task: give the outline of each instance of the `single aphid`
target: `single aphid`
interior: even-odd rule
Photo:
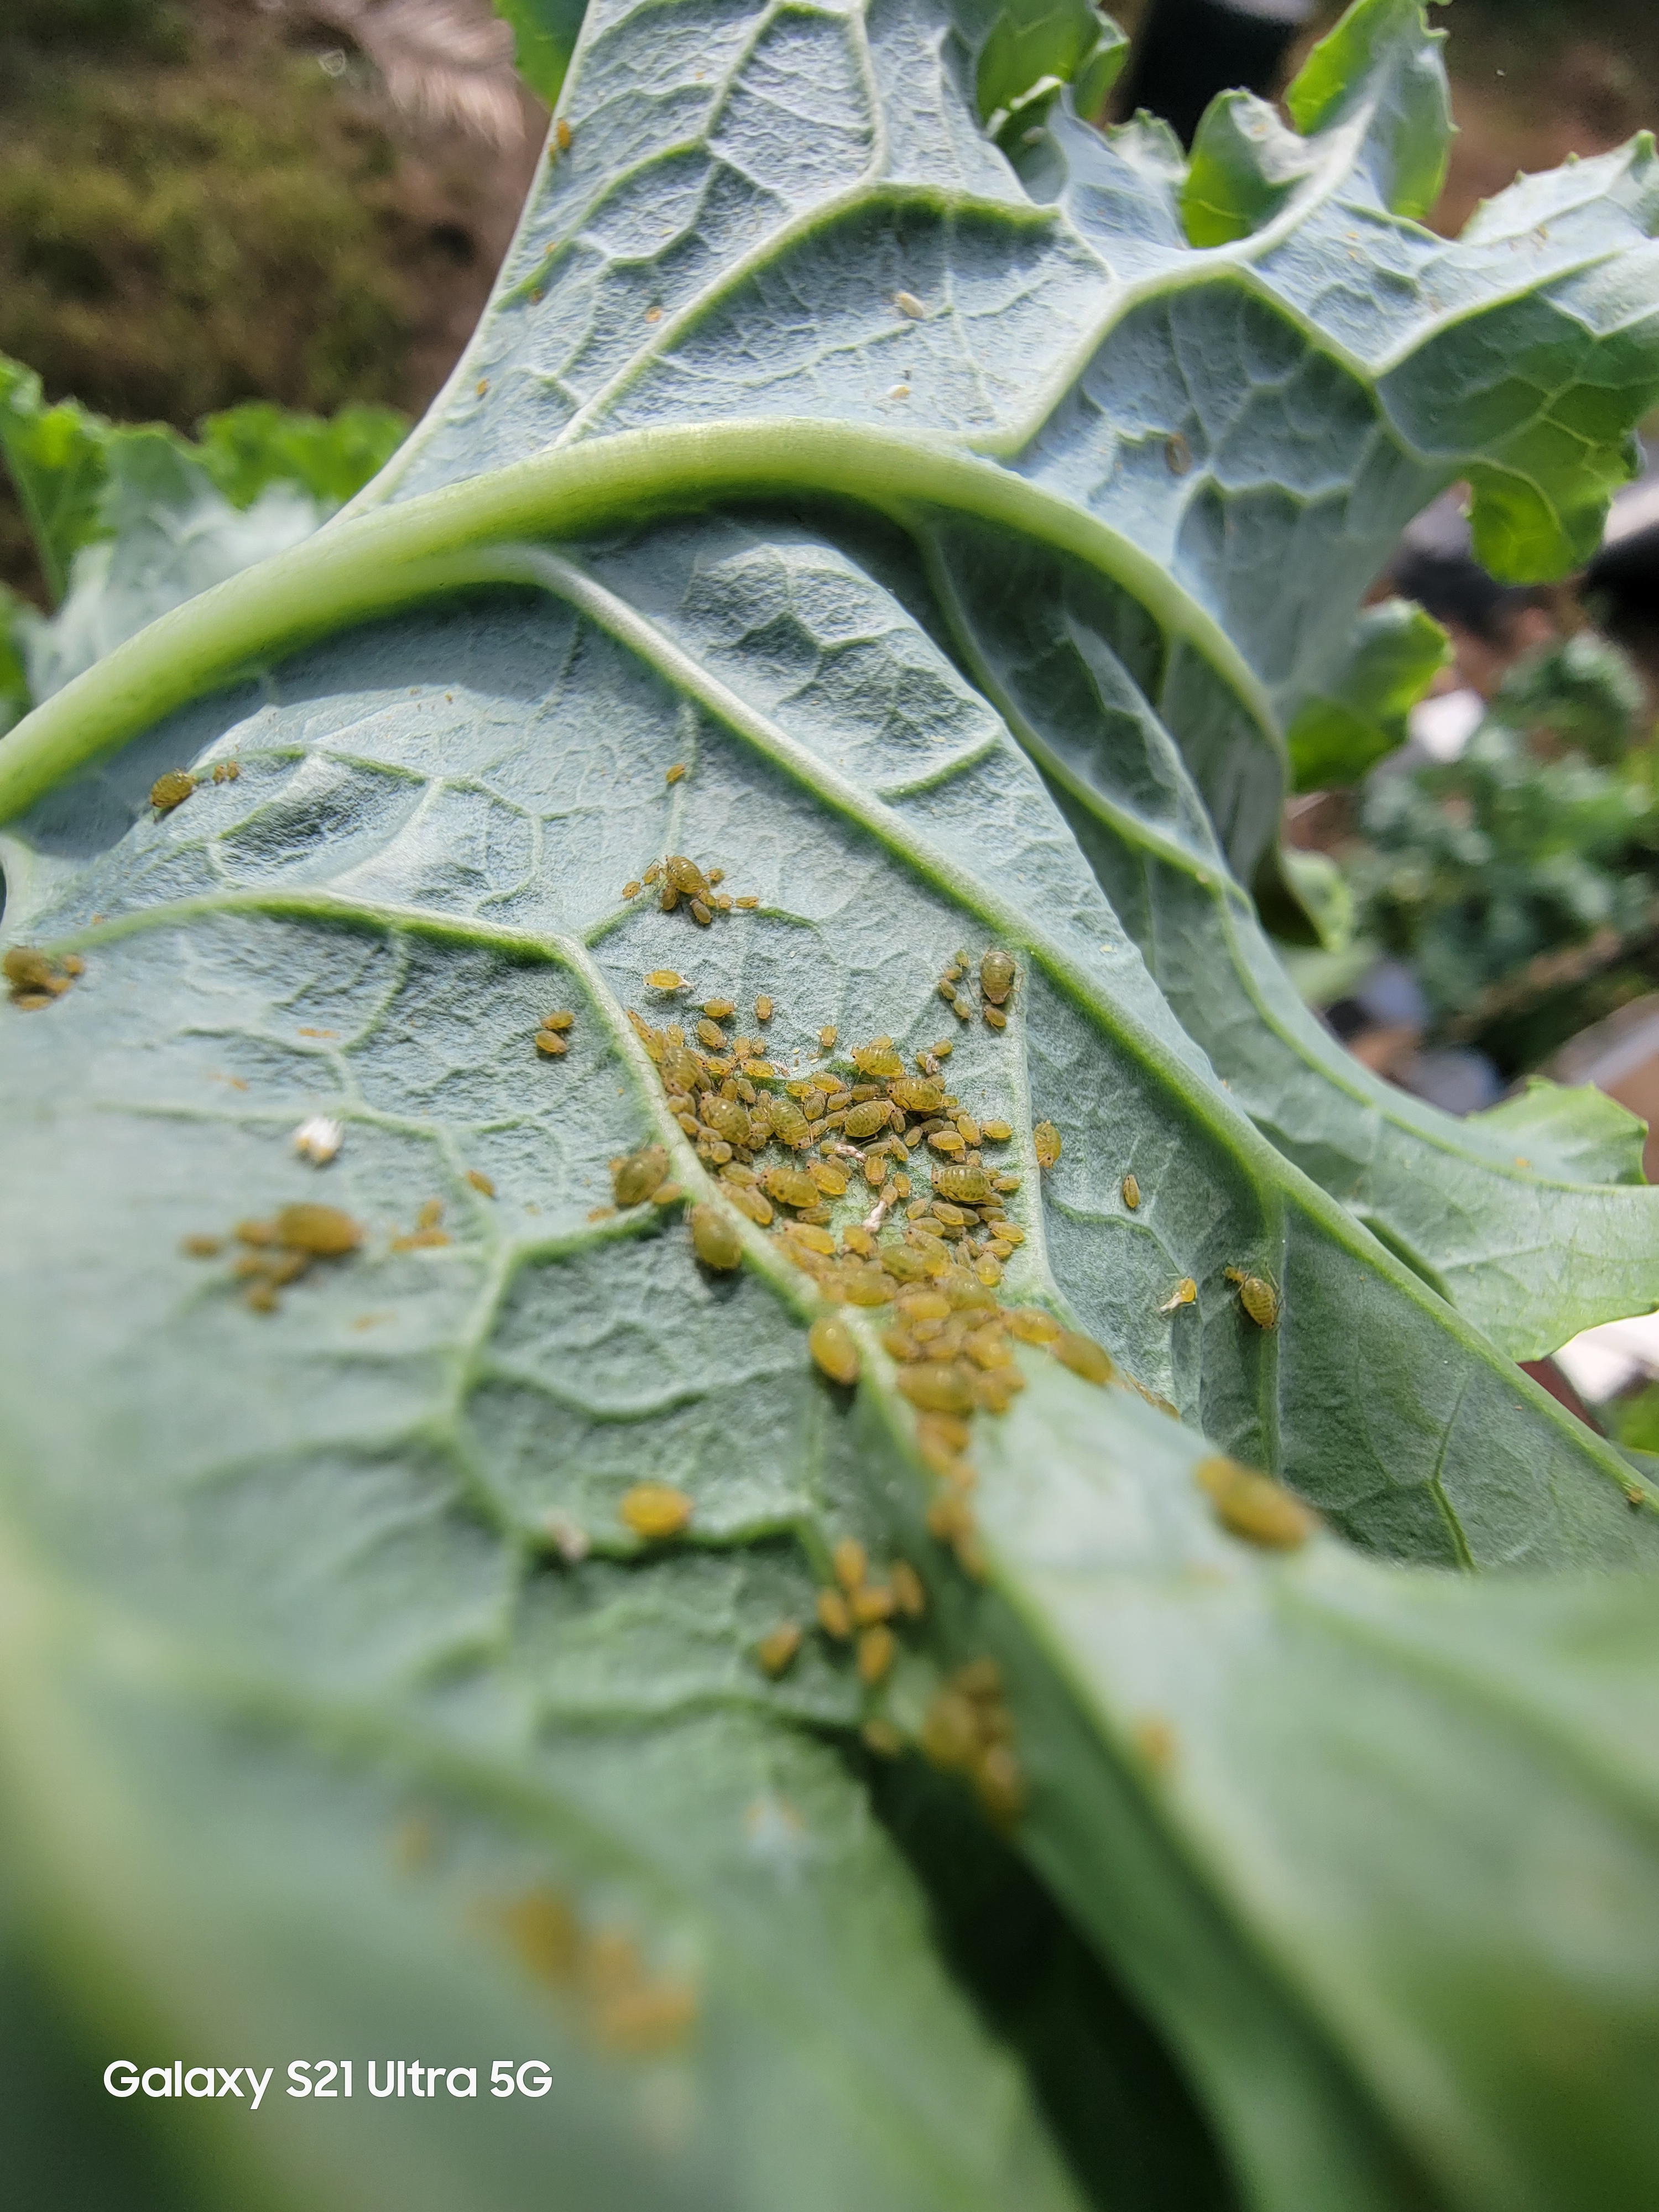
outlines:
[[[718,1022],[730,1018],[736,1012],[734,1002],[721,997],[705,1001],[702,1010],[704,1016],[712,1020]]]
[[[186,800],[197,787],[196,778],[191,773],[180,770],[165,772],[153,782],[149,796],[149,803],[160,816],[167,814]]]
[[[690,909],[694,921],[697,926],[706,927],[712,925],[712,911],[702,898],[693,897],[690,902]]]
[[[559,1033],[568,1031],[574,1026],[574,1016],[571,1011],[561,1009],[544,1014],[541,1019],[540,1027],[545,1030]]]
[[[793,1620],[781,1623],[761,1639],[756,1647],[756,1657],[763,1670],[775,1680],[782,1675],[793,1662],[801,1646],[802,1631]]]
[[[982,1010],[985,1024],[994,1030],[1005,1030],[1007,1025],[1007,1018],[1005,1012],[995,1006],[988,1004]],[[961,1011],[959,1005],[957,1010]]]
[[[1062,1333],[1060,1324],[1042,1309],[1035,1307],[1013,1309],[1006,1315],[1006,1325],[1013,1335],[1023,1341],[1033,1344],[1054,1344]]]
[[[861,1739],[868,1749],[878,1756],[893,1759],[902,1756],[905,1748],[905,1739],[896,1726],[884,1717],[877,1716],[865,1722],[860,1729]],[[905,388],[898,387],[901,396]]]
[[[725,872],[717,866],[709,868],[706,872],[708,884],[711,886],[717,885],[725,879]]]
[[[671,786],[684,779],[687,773],[684,764],[676,764],[670,767],[665,772],[665,784]]]
[[[1060,1158],[1062,1146],[1060,1133],[1052,1122],[1045,1120],[1036,1124],[1032,1133],[1035,1154],[1040,1167],[1046,1170],[1053,1168]]]
[[[1000,1006],[1005,1003],[1014,987],[1017,973],[1015,963],[1006,952],[993,949],[983,956],[981,964],[981,983],[985,997],[995,1006]]]
[[[893,1048],[890,1040],[882,1038],[854,1048],[851,1056],[854,1065],[861,1073],[876,1081],[903,1077],[904,1073],[903,1059]]]
[[[952,1011],[958,1019],[964,1022],[971,1019],[975,1010],[972,1001],[963,994],[958,994],[952,1002]],[[988,1016],[995,1010],[987,1009]]]
[[[740,1266],[744,1249],[739,1231],[722,1207],[708,1201],[693,1206],[689,1218],[693,1247],[699,1261],[714,1271],[728,1272]]]
[[[959,1158],[966,1151],[965,1141],[958,1130],[950,1127],[928,1132],[926,1141],[932,1149],[951,1158]]]
[[[994,1743],[983,1752],[974,1768],[972,1778],[976,1794],[987,1814],[1001,1826],[1015,1821],[1025,1807],[1026,1790],[1024,1777],[1014,1753],[1006,1743]]]
[[[827,1258],[834,1255],[836,1250],[836,1239],[828,1228],[804,1218],[785,1223],[785,1233],[793,1242],[792,1255],[799,1262],[799,1254],[800,1248]],[[828,1208],[822,1210],[827,1215]]]
[[[538,1029],[535,1034],[533,1042],[538,1051],[546,1056],[553,1057],[564,1056],[568,1054],[568,1045],[563,1036],[545,1029]]]
[[[338,1208],[302,1203],[283,1207],[273,1219],[271,1242],[285,1248],[319,1257],[341,1256],[360,1247],[365,1236],[362,1226]]]
[[[808,1162],[806,1171],[819,1191],[825,1196],[833,1199],[844,1195],[848,1188],[848,1178],[846,1170],[831,1162],[819,1159]]]
[[[890,1630],[883,1624],[865,1628],[858,1637],[856,1662],[859,1677],[866,1686],[872,1687],[881,1681],[890,1669],[896,1652],[896,1640]]]
[[[1197,1297],[1197,1286],[1193,1278],[1185,1278],[1177,1283],[1170,1297],[1157,1309],[1161,1313],[1169,1313],[1181,1307],[1194,1304]]]
[[[659,902],[660,910],[665,913],[676,911],[678,904],[680,894],[671,880],[664,880],[660,888]]]
[[[964,1111],[958,1110],[954,1116],[956,1127],[967,1146],[972,1147],[980,1145],[981,1135],[981,1127],[974,1117]]]
[[[735,1183],[726,1186],[726,1195],[739,1210],[762,1227],[769,1226],[775,1218],[773,1206],[758,1189]]]
[[[1174,433],[1165,440],[1164,454],[1167,467],[1171,474],[1180,477],[1189,471],[1193,465],[1193,455],[1189,444],[1181,433]]]
[[[180,1249],[185,1256],[204,1260],[217,1257],[223,1249],[223,1239],[209,1235],[194,1234],[186,1237],[182,1240]]]
[[[485,1197],[493,1198],[496,1195],[496,1188],[493,1180],[486,1174],[476,1169],[468,1169],[465,1172],[465,1179],[471,1187]]]
[[[647,972],[643,979],[647,986],[654,990],[668,993],[676,992],[687,988],[685,980],[677,971],[663,969]]]
[[[572,143],[572,131],[568,120],[561,116],[556,125],[556,142],[559,152],[568,152]]]
[[[1121,1194],[1125,1206],[1131,1210],[1138,1209],[1140,1203],[1140,1191],[1137,1178],[1132,1172],[1124,1176],[1121,1184]]]
[[[1000,1120],[982,1121],[981,1124],[981,1135],[986,1141],[999,1144],[1007,1143],[1013,1134],[1011,1125]]]
[[[969,1371],[950,1362],[927,1360],[902,1368],[897,1377],[898,1387],[913,1406],[922,1411],[967,1415],[975,1410],[976,1402]]]
[[[702,869],[686,855],[673,854],[666,857],[663,863],[664,876],[678,891],[686,896],[702,897],[707,893],[709,886]]]
[[[638,895],[642,887],[641,882],[637,879],[632,879],[623,886],[622,896],[625,900],[630,900]]]
[[[808,1333],[808,1346],[811,1358],[822,1371],[837,1382],[848,1387],[857,1382],[860,1363],[857,1346],[845,1323],[831,1314],[816,1320]]]
[[[1278,1294],[1271,1282],[1261,1277],[1230,1266],[1224,1270],[1224,1278],[1237,1285],[1241,1304],[1249,1319],[1263,1330],[1272,1330],[1279,1320],[1279,1304]]]
[[[916,295],[906,290],[900,290],[894,295],[893,305],[899,313],[908,320],[921,321],[927,318],[928,309]]]
[[[760,902],[757,896],[738,896],[733,901],[734,905],[738,909],[750,910],[757,908]]]
[[[822,1052],[828,1053],[833,1049],[836,1042],[838,1032],[836,1025],[827,1024],[821,1028],[818,1033],[819,1048]]]
[[[702,1109],[707,1124],[714,1129],[722,1139],[734,1146],[746,1146],[750,1131],[748,1113],[738,1100],[719,1096],[704,1100]]]
[[[916,1571],[905,1559],[894,1560],[890,1571],[890,1584],[896,1607],[899,1613],[911,1619],[919,1619],[926,1613],[927,1602],[925,1589]]]
[[[845,1538],[836,1543],[832,1551],[832,1565],[836,1581],[849,1594],[858,1589],[866,1578],[868,1569],[868,1556],[865,1547],[855,1539]]]
[[[763,1024],[769,1022],[773,1017],[774,1006],[772,999],[769,995],[762,994],[757,997],[754,1002],[754,1012],[756,1019]]]
[[[644,1203],[652,1198],[666,1178],[669,1165],[667,1153],[659,1145],[648,1144],[611,1164],[615,1204],[623,1208]]]
[[[662,872],[662,863],[659,860],[652,860],[644,870],[641,880],[642,884],[648,887],[656,884],[660,878]]]
[[[848,1109],[843,1125],[848,1138],[855,1142],[871,1136],[887,1126],[890,1117],[890,1109],[886,1101],[872,1100],[865,1102]]]
[[[1195,1480],[1210,1498],[1217,1517],[1231,1533],[1261,1546],[1274,1548],[1297,1548],[1305,1542],[1320,1526],[1319,1516],[1284,1486],[1267,1475],[1218,1455],[1199,1462],[1193,1470]]]
[[[763,1187],[775,1201],[797,1207],[813,1207],[820,1201],[817,1186],[804,1170],[780,1165],[766,1169],[762,1177]]]
[[[941,1162],[931,1170],[932,1188],[936,1196],[958,1206],[982,1206],[991,1196],[991,1182],[983,1168],[965,1164]]]
[[[956,995],[955,979],[948,975],[940,978],[936,986],[939,995],[947,1002],[954,1005]]]
[[[945,1093],[941,1083],[924,1078],[904,1076],[902,1073],[888,1085],[889,1097],[907,1113],[924,1115],[938,1114],[943,1108]]]
[[[1115,1374],[1115,1364],[1106,1349],[1090,1337],[1077,1332],[1061,1330],[1052,1340],[1050,1348],[1054,1357],[1071,1370],[1090,1382],[1104,1385]]]
[[[817,1594],[816,1608],[819,1624],[826,1633],[840,1640],[848,1640],[852,1635],[852,1620],[846,1599],[837,1588],[823,1589]]]
[[[856,1626],[867,1627],[888,1620],[894,1612],[896,1602],[891,1587],[885,1585],[865,1583],[849,1593],[849,1606]]]
[[[619,1517],[631,1531],[647,1540],[660,1540],[680,1534],[693,1518],[694,1501],[685,1492],[671,1486],[648,1482],[634,1485],[624,1493],[618,1508]]]
[[[338,1121],[326,1116],[314,1115],[303,1121],[292,1133],[291,1142],[296,1153],[317,1167],[326,1164],[337,1156],[343,1141],[343,1127]]]
[[[729,1049],[729,1039],[714,1021],[705,1018],[698,1021],[696,1032],[700,1042],[709,1050],[717,1052]]]

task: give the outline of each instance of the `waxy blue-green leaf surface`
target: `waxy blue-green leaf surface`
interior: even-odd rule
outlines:
[[[1548,1610],[1541,1571],[1648,1566],[1659,1525],[1648,1486],[1408,1266],[1261,1133],[1259,1101],[1182,1026],[1182,972],[1147,962],[1008,725],[1042,758],[964,607],[977,580],[1013,601],[1073,561],[1112,609],[1103,648],[1065,631],[1125,728],[1112,760],[1182,863],[1253,874],[1278,817],[1284,714],[1338,679],[1351,616],[1393,529],[1449,477],[1470,473],[1516,558],[1564,558],[1655,379],[1643,154],[1506,195],[1471,244],[1416,229],[1426,48],[1413,10],[1368,5],[1303,82],[1320,157],[1266,227],[1218,249],[1186,242],[1173,145],[1143,125],[1102,140],[1061,111],[1019,173],[979,132],[969,40],[942,11],[602,6],[589,15],[502,292],[434,416],[350,518],[168,614],[52,699],[0,749],[8,936],[87,963],[49,1006],[0,1006],[7,1233],[0,1249],[0,1735],[8,1856],[71,1998],[151,2057],[244,2045],[555,2063],[546,2105],[277,2111],[235,2140],[240,2203],[501,2206],[1040,2208],[1218,2196],[1183,2094],[1126,2006],[1098,2036],[1024,2033],[948,1942],[859,1733],[915,1742],[945,1665],[996,1650],[1030,1796],[1012,1837],[1176,2051],[1243,2200],[1276,2212],[1557,2202],[1581,2123],[1616,2212],[1656,2170],[1626,2087],[1646,2063],[1646,2001],[1609,1976],[1599,1896],[1553,1950],[1543,1910],[1609,1863],[1644,1960],[1639,1747],[1580,1795],[1534,1720],[1553,1674],[1487,1693]],[[689,1196],[712,1190],[627,1015],[766,994],[768,1054],[793,1074],[880,1032],[912,1054],[947,1037],[952,1093],[1011,1128],[1020,1226],[1000,1295],[1052,1305],[1182,1418],[1133,1417],[1034,1352],[1012,1415],[975,1421],[986,1585],[921,1526],[927,1486],[878,1317],[841,1307],[863,1366],[849,1393],[808,1360],[813,1280],[752,1225],[730,1278],[698,1267],[676,1201],[614,1212],[608,1162],[653,1138]],[[931,1601],[878,1688],[810,1621],[836,1540],[915,1559]],[[366,1242],[250,1310],[233,1261],[180,1249],[307,1199],[347,1208]],[[1333,1532],[1275,1566],[1211,1527],[1189,1470],[1218,1445],[1285,1476]],[[690,853],[757,906],[696,921],[622,891],[664,852]],[[1018,963],[1006,1030],[951,1019],[935,979],[994,945]],[[599,1966],[623,1938],[674,2032],[619,2049]],[[1582,1174],[1627,1152],[1599,1121],[1528,1103],[1518,1115]],[[684,1542],[647,1547],[618,1510],[641,1480],[690,1497]],[[1085,2154],[1085,2048],[1125,2119],[1122,2145]],[[536,1899],[580,1926],[562,1965],[525,1935]],[[290,1137],[319,1113],[345,1130],[332,1166],[307,1166]],[[1586,1638],[1629,1628],[1618,1577],[1583,1596]],[[810,1632],[775,1683],[753,1647],[782,1618]],[[1596,1254],[1594,1296],[1634,1297],[1630,1254]],[[1511,1616],[1459,1569],[1523,1569]],[[1228,1268],[1272,1282],[1274,1327],[1249,1317]],[[158,818],[150,781],[180,767],[204,781]],[[574,1012],[562,1058],[532,1042],[551,1006]],[[1486,1668],[1462,1705],[1457,1650]],[[174,2149],[210,2157],[186,2113]]]

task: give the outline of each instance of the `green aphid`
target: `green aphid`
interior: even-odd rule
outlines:
[[[1013,988],[1017,974],[1015,963],[1006,952],[993,949],[984,955],[981,963],[981,981],[985,998],[999,1007],[1005,1003]]]
[[[725,1208],[709,1201],[694,1206],[690,1213],[690,1233],[696,1258],[705,1266],[715,1271],[729,1272],[741,1264],[743,1248],[740,1233]]]
[[[664,1147],[651,1143],[611,1164],[614,1198],[618,1207],[629,1207],[647,1202],[666,1178],[670,1161]]]

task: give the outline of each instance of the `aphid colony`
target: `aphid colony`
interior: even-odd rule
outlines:
[[[698,2015],[696,1988],[679,1977],[650,1971],[631,1935],[617,1926],[587,1929],[566,1896],[550,1886],[541,1886],[496,1908],[497,1924],[523,1968],[533,1979],[575,2006],[581,2027],[604,2048],[623,2055],[645,2056],[672,2049],[683,2042]]]
[[[63,995],[85,971],[85,962],[72,952],[54,957],[33,948],[15,945],[6,952],[0,964],[13,1006],[22,1011],[40,1011]]]
[[[1007,1027],[1006,1005],[1017,981],[1017,968],[1010,954],[994,947],[983,955],[980,963],[979,979],[981,998],[979,1008],[988,1026],[999,1031]],[[937,990],[960,1021],[970,1021],[976,1008],[970,988],[963,990],[961,981],[970,967],[969,954],[958,949],[938,981]]]
[[[283,1207],[270,1220],[247,1219],[237,1224],[234,1237],[247,1249],[234,1263],[234,1276],[246,1282],[246,1302],[253,1310],[265,1314],[277,1310],[279,1291],[300,1279],[319,1260],[341,1259],[362,1247],[364,1235],[362,1226],[338,1208],[301,1202]],[[224,1248],[222,1238],[198,1235],[185,1238],[182,1249],[189,1257],[216,1258]]]
[[[731,896],[716,888],[724,881],[724,872],[716,866],[706,872],[686,855],[676,854],[649,863],[640,878],[623,884],[622,896],[630,902],[647,888],[657,888],[660,910],[676,912],[683,902],[692,921],[700,927],[710,927],[715,915],[756,908],[760,902],[755,895]],[[674,781],[677,772],[671,769],[668,780]]]

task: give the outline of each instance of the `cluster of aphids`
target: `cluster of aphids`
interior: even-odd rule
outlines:
[[[1006,1028],[1006,1005],[1017,981],[1017,968],[1012,957],[1003,951],[994,949],[986,952],[980,963],[981,1011],[987,1025],[998,1031]],[[976,1006],[970,989],[960,987],[970,964],[969,953],[958,949],[940,977],[936,988],[960,1021],[971,1020]]]
[[[631,901],[646,888],[658,887],[660,910],[673,913],[684,902],[692,921],[700,927],[710,927],[715,915],[756,908],[760,902],[756,895],[732,896],[719,890],[725,872],[716,866],[705,872],[686,855],[676,854],[650,863],[640,878],[624,884],[622,896]]]
[[[6,952],[0,964],[12,1005],[22,1011],[40,1011],[66,993],[85,971],[85,962],[73,952],[54,957],[32,947],[15,946]]]
[[[299,1279],[316,1261],[341,1260],[360,1249],[365,1237],[362,1226],[339,1208],[301,1202],[285,1206],[268,1220],[248,1219],[238,1224],[233,1234],[244,1250],[234,1261],[233,1272],[246,1285],[245,1300],[254,1311],[270,1313],[277,1310],[280,1291]],[[186,1237],[182,1248],[189,1257],[208,1260],[219,1256],[226,1240],[208,1234]]]

